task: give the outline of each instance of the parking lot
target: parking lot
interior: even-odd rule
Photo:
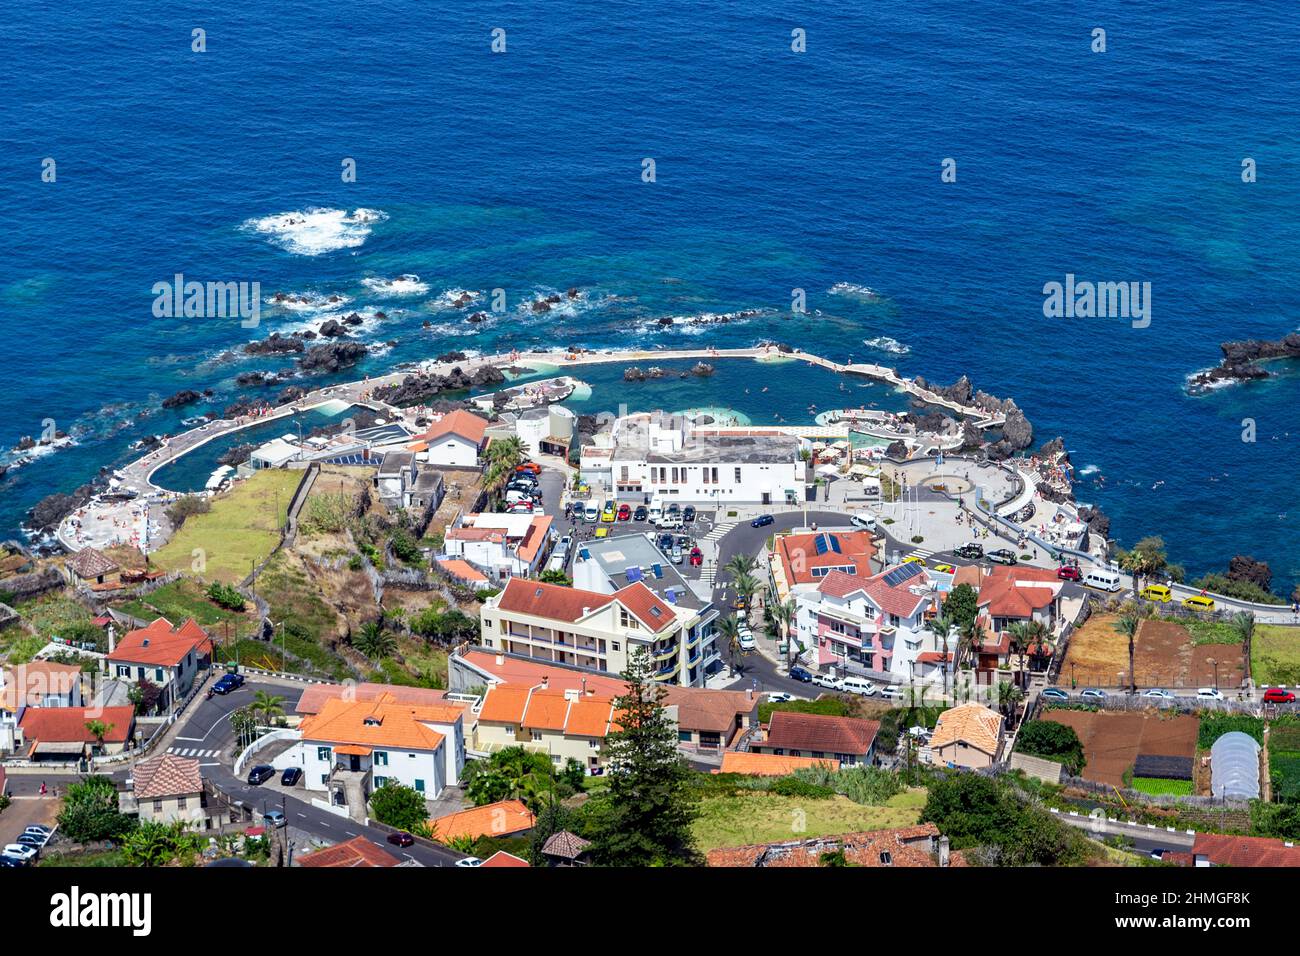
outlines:
[[[53,826],[61,802],[52,796],[40,797],[20,796],[14,798],[7,809],[0,813],[0,847],[14,843],[27,827],[34,824]]]

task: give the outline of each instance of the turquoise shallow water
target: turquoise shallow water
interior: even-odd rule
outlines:
[[[1157,532],[1192,572],[1221,567],[1238,551],[1269,560],[1281,582],[1300,581],[1293,466],[1300,449],[1300,374],[1196,397],[1185,394],[1187,374],[1216,363],[1221,339],[1281,336],[1295,327],[1295,263],[1300,261],[1300,73],[1285,68],[1300,41],[1300,22],[1281,0],[1204,4],[1096,2],[1087,10],[1037,3],[769,4],[758,10],[712,0],[645,11],[579,0],[559,6],[504,0],[438,6],[398,0],[329,7],[297,0],[200,8],[182,0],[91,0],[71,5],[23,4],[5,12],[10,81],[0,105],[0,177],[10,226],[0,239],[0,317],[8,376],[0,384],[4,447],[53,423],[79,444],[11,469],[0,481],[0,527],[15,534],[27,507],[130,457],[129,443],[210,406],[163,412],[158,403],[180,388],[214,388],[217,409],[239,396],[238,373],[288,362],[224,358],[249,339],[321,320],[267,306],[256,331],[228,319],[155,319],[151,286],[179,272],[199,280],[260,282],[264,292],[339,294],[370,316],[361,340],[398,343],[339,377],[352,377],[459,347],[748,345],[772,337],[839,359],[869,358],[946,384],[966,372],[980,389],[1017,398],[1044,440],[1062,434],[1085,478],[1078,492],[1111,512],[1120,542]],[[663,407],[733,406],[759,422],[831,405],[788,368],[765,383],[721,373],[708,383],[664,384]],[[1042,287],[1070,273],[1096,281],[1151,281],[1152,324],[1043,318]],[[472,327],[449,291],[505,291],[507,312]],[[579,302],[540,316],[527,303],[576,286]],[[417,273],[426,291],[388,296],[374,280]],[[316,209],[334,226],[278,228],[276,216]],[[200,20],[211,38],[205,55],[190,53],[187,37]],[[1090,29],[1101,23],[1111,39],[1105,55],[1089,52]],[[490,54],[489,28],[508,29],[509,53]],[[792,26],[807,30],[807,53],[789,51]],[[43,157],[57,159],[57,182],[40,181]],[[794,289],[806,293],[808,315],[790,315]],[[1242,157],[1257,162],[1257,182],[1241,182]],[[939,179],[942,159],[957,160],[957,182]],[[342,158],[356,159],[357,181],[341,182]],[[379,211],[373,221],[340,223],[359,208]],[[641,182],[644,158],[656,159],[656,182]],[[1258,442],[1241,441],[1245,418],[1257,422]],[[734,322],[692,324],[724,313]]]

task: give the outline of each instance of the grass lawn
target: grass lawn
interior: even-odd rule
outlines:
[[[912,793],[899,794],[883,807],[864,806],[839,795],[827,800],[814,800],[756,792],[703,799],[700,804],[700,814],[693,827],[699,849],[704,852],[717,848],[800,839],[885,828],[908,826],[917,823],[922,802]]]
[[[72,598],[51,595],[23,605],[17,608],[26,621],[31,624],[40,635],[47,640],[63,632],[73,625],[89,623],[93,617],[92,613],[80,603]]]
[[[226,493],[214,498],[210,512],[191,516],[173,538],[151,557],[156,565],[168,570],[194,571],[206,578],[236,584],[248,576],[254,563],[265,559],[279,543],[279,528],[284,522],[290,500],[302,476],[301,471],[269,469],[258,472]],[[202,558],[202,570],[196,570],[196,562]]]
[[[1259,624],[1255,628],[1251,650],[1252,675],[1258,685],[1286,684],[1290,685],[1300,683],[1300,628],[1279,625]]]
[[[206,628],[219,627],[229,622],[232,634],[241,633],[249,627],[255,626],[256,622],[247,615],[220,607],[209,600],[202,585],[193,579],[183,578],[157,589],[143,598],[136,598],[119,605],[118,609],[137,618],[148,621],[162,615],[176,625],[191,617]]]

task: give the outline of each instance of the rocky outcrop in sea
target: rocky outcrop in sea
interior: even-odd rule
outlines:
[[[374,392],[374,397],[380,400],[399,407],[426,403],[432,398],[444,392],[502,384],[506,381],[504,374],[494,366],[480,366],[471,373],[467,373],[458,366],[445,375],[419,373],[408,375],[398,384],[378,387]]]
[[[1224,384],[1269,378],[1274,374],[1257,363],[1262,361],[1300,358],[1300,333],[1292,333],[1277,340],[1247,340],[1223,342],[1220,346],[1223,357],[1221,364],[1212,369],[1196,373],[1189,380],[1189,387],[1195,390],[1202,390]]]
[[[161,406],[166,409],[175,408],[196,402],[201,400],[202,396],[198,391],[187,389],[178,392],[166,398],[162,401]]]
[[[265,339],[247,343],[242,347],[246,355],[267,355],[301,353],[305,350],[304,340],[306,336],[302,333],[294,333],[287,335],[275,332]]]
[[[333,373],[356,364],[369,352],[365,344],[354,342],[338,342],[323,345],[311,346],[297,363],[304,373],[311,374]]]

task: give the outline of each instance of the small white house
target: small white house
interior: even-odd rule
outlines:
[[[430,426],[429,430],[416,438],[417,443],[426,446],[422,453],[428,463],[447,467],[458,467],[471,468],[477,466],[479,455],[485,443],[485,435],[488,424],[486,419],[464,410],[456,410],[445,415]]]

